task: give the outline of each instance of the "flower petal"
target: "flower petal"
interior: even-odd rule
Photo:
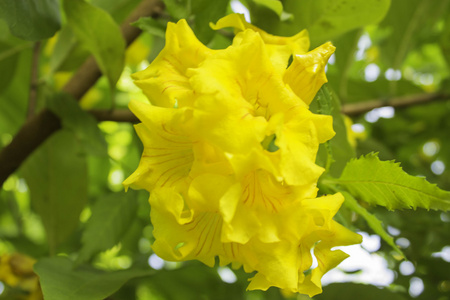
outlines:
[[[293,56],[293,61],[284,74],[284,81],[295,93],[299,97],[307,104],[309,105],[322,85],[327,82],[325,71],[326,64],[330,56],[334,53],[335,47],[329,42],[328,42],[305,54],[298,54]]]
[[[194,34],[185,20],[181,20],[176,24],[169,22],[167,26],[166,39],[166,43],[165,47],[150,65],[147,69],[133,74],[136,85],[141,88],[152,104],[164,107],[173,107],[177,105],[181,107],[191,104],[194,96],[186,71],[197,66],[208,56],[215,51],[208,48],[199,41]]]

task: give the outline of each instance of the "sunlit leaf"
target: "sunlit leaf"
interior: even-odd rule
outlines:
[[[81,0],[71,0],[69,1],[64,1],[64,9],[66,13],[68,23],[71,27],[78,38],[89,50],[94,56],[101,70],[107,77],[112,88],[119,78],[124,66],[124,60],[125,42],[120,31],[119,27],[108,13],[96,7]]]
[[[358,159],[354,159],[347,164],[340,178],[332,181],[339,184],[357,198],[370,204],[383,206],[390,210],[399,209],[421,208],[447,211],[450,210],[450,192],[439,189],[437,186],[428,182],[423,178],[412,176],[403,171],[399,164],[392,161],[379,161],[377,154],[371,153]]]

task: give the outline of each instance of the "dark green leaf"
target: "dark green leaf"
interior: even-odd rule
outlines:
[[[331,300],[352,299],[377,300],[381,299],[392,300],[405,300],[410,298],[405,296],[400,293],[393,292],[387,288],[381,288],[371,285],[360,284],[350,283],[334,283],[324,287],[323,293],[314,297],[314,299],[321,300]]]
[[[275,0],[251,0],[255,3],[266,7],[274,12],[275,12],[280,18],[283,12],[283,5],[281,1]]]
[[[159,22],[153,18],[149,17],[144,17],[146,18],[141,18],[137,21],[132,24],[136,26],[145,32],[159,37],[164,38],[165,36],[166,25],[160,22]]]
[[[124,60],[125,42],[123,38],[119,27],[108,13],[96,7],[81,0],[67,0],[63,2],[67,18],[69,24],[78,38],[89,50],[94,56],[103,74],[107,77],[112,88],[119,78],[124,66]]]
[[[355,151],[348,141],[346,125],[344,121],[344,116],[340,112],[340,105],[339,100],[335,94],[325,84],[319,91],[311,104],[311,111],[323,114],[332,115],[333,119],[333,129],[335,130],[336,134],[331,140],[321,145],[320,146],[317,158],[317,163],[325,167],[330,174],[336,177],[340,175],[345,165],[351,158],[355,157]]]
[[[210,28],[209,23],[211,22],[215,22],[226,14],[226,10],[229,0],[218,0],[214,1],[206,0],[199,0],[195,1],[192,1],[192,13],[195,17],[193,29],[199,40],[206,44],[210,41],[215,33],[215,31]]]
[[[384,17],[388,11],[390,0],[355,0],[351,1],[341,0],[288,0],[283,2],[285,12],[294,16],[291,21],[281,22],[276,14],[271,11],[272,16],[265,11],[251,5],[252,21],[256,21],[256,25],[260,26],[270,33],[276,33],[282,35],[293,35],[306,28],[309,32],[311,43],[314,47],[328,40],[346,32],[363,26],[380,22]]]
[[[70,131],[62,130],[52,136],[38,149],[31,155],[22,167],[22,171],[30,190],[31,203],[41,218],[44,225],[49,243],[50,251],[55,251],[56,247],[70,236],[77,227],[79,222],[79,216],[87,201],[87,173],[86,158],[81,153],[80,148],[74,135]]]
[[[439,189],[437,186],[428,182],[423,178],[412,176],[403,171],[399,164],[392,161],[379,161],[377,154],[371,153],[358,159],[354,159],[347,164],[340,178],[332,181],[341,185],[355,197],[370,204],[383,206],[390,210],[397,209],[423,208],[447,211],[450,210],[450,192]]]
[[[55,257],[53,258],[44,258],[38,261],[34,267],[35,272],[39,275],[40,283],[44,296],[45,300],[100,300],[104,299],[119,289],[124,283],[133,278],[152,275],[155,272],[151,270],[130,270],[111,272],[105,272],[97,270],[87,266],[82,266],[75,269],[73,264],[68,258],[62,257]]]
[[[78,261],[82,262],[87,260],[95,254],[108,249],[118,243],[134,220],[137,208],[136,192],[131,191],[127,193],[116,193],[105,196],[97,201],[92,210],[92,215],[87,224],[82,239],[83,244]]]
[[[72,131],[81,142],[84,148],[90,153],[94,155],[107,156],[107,145],[104,137],[97,125],[97,121],[92,116],[82,109],[75,100],[68,95],[60,94],[51,99],[49,106],[52,111],[61,118],[63,126],[64,127]]]
[[[313,45],[320,43],[337,36],[343,33],[359,27],[380,22],[384,17],[388,11],[390,4],[390,0],[355,0],[347,3],[347,0],[306,0],[302,1],[290,0],[285,2],[285,10],[295,15],[294,21],[295,25],[302,25],[305,27],[299,29],[307,28],[311,37]]]
[[[59,6],[59,0],[2,0],[0,3],[0,16],[6,20],[9,26],[11,33],[20,38],[27,40],[35,41],[50,38],[60,29],[61,24]]]

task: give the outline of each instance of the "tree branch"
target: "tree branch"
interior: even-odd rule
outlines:
[[[341,112],[345,114],[350,116],[354,116],[362,114],[367,112],[375,108],[386,106],[391,106],[395,108],[399,108],[404,107],[421,104],[425,104],[434,101],[442,100],[446,100],[450,99],[450,94],[440,93],[432,93],[430,94],[423,94],[393,98],[389,99],[378,99],[370,100],[358,103],[347,104],[342,107]]]
[[[36,149],[49,137],[61,127],[60,119],[49,110],[45,109],[38,114],[30,118],[19,130],[11,142],[0,153],[0,187],[4,182],[12,173],[16,171],[26,158]],[[93,86],[101,75],[101,73],[94,59],[90,56],[86,61],[77,71],[63,88],[63,91],[71,95],[78,100]],[[141,17],[145,17],[149,16],[156,17],[163,11],[163,3],[159,0],[143,0],[124,22],[120,28],[128,46],[142,32],[137,28],[129,24],[136,21]]]
[[[111,121],[120,122],[139,123],[140,121],[132,112],[126,109],[119,109],[115,110],[88,110],[89,113],[94,116],[97,120],[98,121]]]

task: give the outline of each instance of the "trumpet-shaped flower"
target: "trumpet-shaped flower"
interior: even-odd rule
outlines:
[[[165,48],[147,69],[134,75],[137,84],[149,98],[151,104],[131,101],[130,108],[143,123],[136,125],[136,130],[145,147],[137,170],[124,181],[123,185],[150,190],[151,219],[154,227],[153,251],[165,260],[179,261],[196,259],[210,266],[219,258],[221,265],[242,266],[246,272],[256,272],[248,288],[265,290],[274,286],[290,291],[314,295],[321,292],[321,276],[345,259],[346,253],[331,248],[360,242],[360,237],[332,220],[344,200],[341,194],[317,197],[317,182],[324,169],[315,163],[319,145],[334,136],[331,116],[313,114],[309,109],[309,104],[320,87],[326,81],[324,66],[335,48],[329,43],[307,53],[309,42],[306,32],[287,38],[273,36],[248,23],[240,15],[230,15],[218,21],[212,28],[235,27],[237,33],[231,46],[221,50],[210,50],[198,41],[184,20],[168,25]],[[319,263],[312,271],[312,248]],[[288,67],[288,60],[292,54],[294,60]]]

